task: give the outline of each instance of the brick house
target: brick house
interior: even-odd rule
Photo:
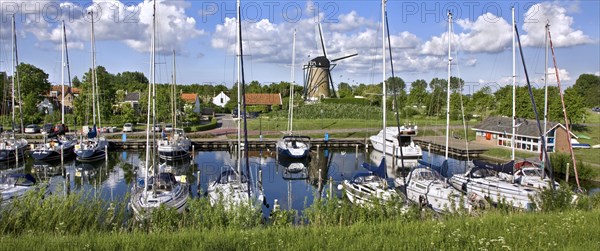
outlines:
[[[503,117],[493,116],[485,119],[479,124],[472,128],[476,133],[476,142],[496,146],[511,148],[512,128],[512,119],[508,117]],[[541,139],[536,121],[518,118],[516,122],[515,141],[515,149],[532,152],[541,153]],[[547,122],[546,126],[547,130],[546,134],[547,148],[547,152],[569,152],[569,144],[568,140],[572,138],[577,138],[577,136],[571,132],[571,137],[567,138],[567,132],[565,126],[556,122]],[[544,126],[542,122],[542,131]]]

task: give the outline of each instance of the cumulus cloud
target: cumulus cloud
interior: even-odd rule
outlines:
[[[317,26],[314,18],[309,17],[294,23],[273,23],[266,19],[255,22],[242,22],[243,32],[244,53],[251,55],[254,62],[265,62],[289,65],[291,60],[293,30],[297,29],[296,52],[297,65],[304,64],[310,59],[323,54]],[[381,59],[382,55],[381,42],[381,34],[377,22],[360,16],[354,11],[338,15],[337,23],[323,23],[323,34],[329,59],[332,59],[358,52],[358,56],[337,62],[336,71],[353,74],[373,73],[381,70]],[[416,35],[406,31],[402,31],[390,35],[394,56],[395,68],[400,71],[425,71],[442,62],[438,58],[419,55],[421,41]],[[224,22],[216,25],[211,44],[213,48],[226,50],[228,54],[236,54],[236,18],[225,18]]]
[[[135,4],[114,1],[94,0],[93,4],[83,5],[77,2],[61,2],[49,0],[42,1],[14,1],[20,8],[19,18],[23,20],[23,31],[36,37],[38,41],[51,43],[58,47],[62,38],[62,29],[60,25],[60,20],[65,20],[66,32],[70,48],[84,48],[84,45],[89,43],[91,16],[86,13],[94,12],[94,24],[96,41],[107,40],[121,41],[135,50],[141,52],[149,52],[151,43],[153,8],[153,1],[148,0]],[[186,2],[158,0],[156,3],[157,15],[157,52],[169,52],[173,49],[181,50],[186,42],[193,38],[201,35],[205,32],[196,28],[196,20],[185,13]],[[7,11],[3,5],[3,14]]]
[[[545,37],[545,27],[547,20],[550,25],[550,31],[552,35],[552,40],[555,47],[566,47],[587,44],[592,42],[588,35],[584,34],[582,30],[576,30],[572,27],[574,23],[574,18],[567,15],[567,9],[559,4],[558,2],[546,2],[534,5],[524,14],[524,18],[523,30],[528,33],[520,36],[524,46],[543,46]]]
[[[571,79],[570,73],[565,69],[559,68],[558,74],[560,79],[561,83],[565,83],[566,81],[570,81]],[[551,84],[557,84],[557,82],[555,72],[556,72],[555,69],[556,68],[550,67],[548,69],[548,83]]]
[[[511,43],[512,33],[511,25],[505,20],[490,13],[487,13],[480,16],[473,22],[468,19],[459,19],[456,22],[462,30],[462,32],[453,34],[452,39],[452,46],[462,51],[473,53],[497,53],[503,50]],[[439,56],[447,54],[448,32],[444,32],[439,36],[434,36],[428,41],[424,43],[421,52],[428,55],[435,55]]]

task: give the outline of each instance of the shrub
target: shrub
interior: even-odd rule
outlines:
[[[200,125],[195,127],[194,130],[195,131],[204,131],[213,129],[217,127],[217,120],[216,118],[212,118],[209,124]]]

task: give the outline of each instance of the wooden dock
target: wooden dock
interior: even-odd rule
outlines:
[[[232,150],[237,143],[237,140],[231,139],[192,139],[192,144],[197,151],[224,150]],[[328,140],[320,139],[311,139],[312,148],[316,149],[324,147],[333,148],[354,148],[359,147],[364,148],[365,144],[364,139],[332,139]],[[109,140],[111,147],[118,149],[146,149],[146,141],[142,139],[128,139],[127,141],[115,140]],[[277,139],[265,139],[261,140],[257,139],[249,139],[248,144],[250,149],[256,149],[275,148],[276,146]]]
[[[456,158],[479,157],[479,155],[490,149],[490,146],[489,146],[475,142],[469,142],[468,151],[464,139],[460,139],[450,138],[449,143],[448,149],[449,155]],[[445,137],[441,136],[427,136],[425,137],[417,137],[413,139],[416,144],[420,145],[423,150],[430,151],[438,153],[445,153]]]

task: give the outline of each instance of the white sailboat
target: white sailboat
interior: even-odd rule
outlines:
[[[159,155],[161,159],[170,160],[179,160],[184,159],[190,157],[190,150],[192,143],[190,139],[185,135],[185,131],[177,126],[176,83],[175,51],[173,51],[173,59],[172,92],[172,123],[173,127],[172,131],[164,133],[161,138],[158,142],[158,149]]]
[[[382,158],[380,165],[376,167],[364,162],[362,166],[370,171],[370,173],[358,173],[350,180],[344,180],[338,187],[338,189],[343,189],[349,201],[356,205],[363,206],[371,206],[377,203],[389,203],[395,201],[403,201],[402,196],[389,186],[386,179],[388,178],[385,158]],[[383,83],[382,110],[383,108],[383,124],[382,137],[386,139],[386,102],[387,98],[386,89],[386,58],[385,54],[386,42],[385,22],[386,8],[386,0],[382,0],[382,49],[383,57],[382,61]],[[387,148],[387,140],[383,142],[383,149]]]
[[[23,137],[23,123],[22,102],[20,95],[20,84],[19,80],[18,63],[17,44],[16,37],[15,18],[13,14],[12,21],[12,49],[12,67],[14,71],[11,87],[12,115],[12,133],[4,134],[0,143],[0,163],[15,163],[24,158],[28,146],[28,142]],[[18,102],[21,116],[20,117],[20,129],[21,137],[17,138],[15,134],[16,125],[16,121],[15,117],[16,113],[15,109],[16,105],[16,101]],[[17,89],[15,91],[15,84]],[[18,100],[14,99],[18,98]]]
[[[32,150],[28,153],[34,160],[49,161],[56,161],[69,158],[74,155],[74,149],[77,142],[76,138],[66,135],[64,130],[64,126],[58,126],[55,131],[45,135],[45,143],[33,145]],[[64,84],[65,80],[64,72],[64,68],[69,66],[65,62],[65,55],[67,50],[65,25],[63,20],[62,26],[61,67],[61,84],[62,88],[61,93],[61,125],[65,125],[65,88]]]
[[[429,163],[423,161],[419,161],[422,165],[411,170],[407,177],[399,177],[395,179],[395,185],[405,191],[407,198],[414,203],[424,207],[429,207],[437,212],[453,212],[466,207],[465,201],[459,192],[447,184],[446,180],[440,175],[447,168],[448,162],[448,153],[446,147],[446,159],[441,166],[436,167]],[[447,125],[449,125],[450,81],[450,69],[452,60],[450,56],[451,50],[452,14],[448,12],[448,39],[448,54],[447,105]],[[448,140],[448,131],[446,134],[446,140]]]
[[[188,185],[177,180],[174,174],[167,169],[167,164],[159,164],[156,160],[156,153],[150,143],[155,141],[150,136],[152,122],[156,121],[155,109],[156,105],[155,69],[156,33],[156,0],[153,3],[153,27],[151,48],[151,82],[148,91],[148,97],[153,98],[148,100],[146,138],[146,156],[145,161],[140,163],[140,170],[144,171],[143,189],[135,185],[133,193],[131,198],[130,205],[137,220],[147,219],[151,214],[153,210],[163,205],[167,207],[176,209],[180,213],[184,211],[187,206],[187,201],[189,194],[189,189]]]
[[[93,125],[92,129],[87,134],[87,138],[80,140],[79,144],[75,145],[75,154],[77,155],[76,159],[81,162],[92,162],[105,159],[105,155],[107,154],[108,142],[105,138],[100,135],[96,124],[96,117],[98,117],[98,127],[101,127],[99,103],[96,99],[98,89],[96,71],[95,48],[94,23],[94,11],[88,13],[91,17],[91,37],[92,59],[92,65],[90,77],[91,77],[92,99]]]
[[[280,155],[291,158],[295,159],[299,159],[308,157],[310,152],[311,145],[310,141],[310,137],[306,136],[294,135],[293,130],[293,109],[294,105],[295,71],[295,57],[296,35],[296,31],[294,30],[293,46],[292,65],[291,75],[290,92],[290,100],[288,116],[288,126],[286,134],[287,134],[277,141],[276,145]]]
[[[245,111],[245,94],[243,64],[243,55],[242,38],[240,1],[237,1],[237,49],[238,59],[237,63],[238,85],[238,135],[236,156],[237,166],[237,171],[228,167],[224,167],[225,170],[213,181],[209,183],[207,191],[211,205],[222,204],[227,210],[242,206],[240,207],[248,206],[252,208],[260,208],[265,200],[262,190],[253,184],[248,160],[248,148],[243,146],[247,145],[247,134],[244,133],[245,142],[242,146],[241,139],[241,113]],[[242,148],[245,153],[244,155],[245,159],[246,173],[242,173],[241,156]],[[246,116],[243,116],[244,126],[246,129]]]
[[[470,168],[463,174],[455,174],[449,179],[450,185],[466,194],[471,203],[480,203],[484,198],[488,198],[494,203],[506,203],[516,208],[529,209],[533,207],[533,202],[530,198],[536,197],[540,190],[532,187],[524,186],[516,182],[515,176],[513,176],[514,168],[514,140],[511,140],[512,150],[512,161],[504,165],[492,165],[483,161],[473,160],[474,166]],[[516,86],[515,43],[515,28],[514,7],[512,13],[513,31],[513,96],[513,123],[512,134],[514,138],[516,128],[515,113]]]

